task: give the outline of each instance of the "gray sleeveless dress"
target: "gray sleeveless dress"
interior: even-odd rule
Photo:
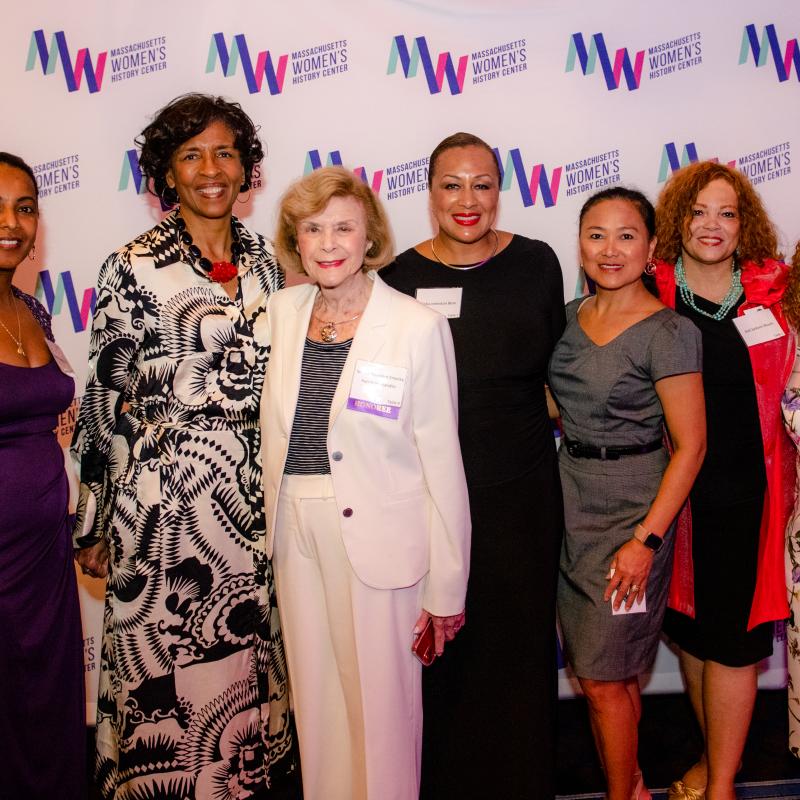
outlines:
[[[672,557],[672,538],[670,530],[661,549],[655,554],[646,592],[647,612],[613,616],[611,604],[602,600],[612,555],[632,536],[636,525],[643,520],[657,492],[670,456],[664,448],[646,454],[625,456],[615,460],[573,458],[562,445],[558,454],[565,508],[565,536],[561,550],[558,607],[567,657],[577,676],[600,680],[622,680],[647,670],[654,659],[667,599]],[[549,384],[560,410],[565,434],[571,440],[599,447],[617,447],[648,444],[662,437],[663,411],[653,383],[665,377],[701,371],[701,341],[699,332],[689,320],[665,308],[629,327],[606,345],[596,346],[581,329],[576,316],[581,299],[567,304],[567,327],[550,360]]]

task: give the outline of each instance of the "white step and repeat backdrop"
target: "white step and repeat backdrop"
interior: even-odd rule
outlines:
[[[290,181],[321,164],[342,163],[358,170],[387,203],[400,250],[431,234],[425,183],[428,153],[441,138],[460,129],[479,134],[495,148],[503,171],[500,227],[549,241],[562,261],[567,299],[577,292],[576,219],[580,205],[591,191],[619,182],[638,187],[654,198],[671,171],[692,160],[714,158],[737,165],[757,184],[780,231],[783,249],[790,253],[800,234],[800,171],[791,163],[800,146],[800,4],[778,0],[676,0],[661,4],[616,0],[415,0],[295,0],[291,3],[193,0],[120,2],[40,0],[7,8],[0,36],[0,58],[6,110],[1,149],[20,154],[34,166],[43,200],[36,262],[25,262],[16,281],[41,299],[53,313],[55,333],[83,381],[96,275],[104,256],[156,222],[162,209],[144,190],[133,141],[158,107],[187,90],[215,93],[237,100],[258,123],[268,152],[249,201],[236,209],[250,227],[270,235],[278,196]],[[81,579],[89,701],[96,692],[102,583]],[[676,660],[663,647],[647,686],[652,692],[681,689]],[[762,674],[762,685],[779,686],[785,681],[782,641]],[[75,407],[61,420],[61,436],[68,441],[77,411]],[[573,691],[567,674],[562,671],[561,693]]]

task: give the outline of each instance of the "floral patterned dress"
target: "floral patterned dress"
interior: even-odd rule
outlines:
[[[800,759],[800,491],[794,509],[787,525],[786,572],[786,583],[790,608],[790,615],[786,628],[787,639],[789,734],[789,750]],[[782,407],[784,422],[791,438],[800,451],[800,346],[793,370],[782,398]],[[798,460],[798,487],[800,490],[800,460]]]
[[[245,250],[239,262],[239,292],[234,300],[208,278],[180,243],[174,214],[109,257],[101,269],[90,346],[89,375],[72,451],[80,462],[81,488],[74,546],[87,547],[104,537],[110,550],[110,575],[107,583],[98,705],[96,778],[104,797],[119,800],[162,798],[262,798],[294,781],[294,758],[289,716],[285,660],[270,565],[264,553],[265,522],[260,463],[259,401],[269,352],[265,319],[267,294],[281,287],[282,278],[265,240],[233,221]]]

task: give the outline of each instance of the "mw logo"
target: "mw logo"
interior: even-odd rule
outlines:
[[[60,60],[69,93],[79,90],[84,75],[89,93],[97,93],[101,90],[107,55],[106,51],[99,53],[95,64],[93,65],[88,48],[79,49],[73,66],[64,30],[54,33],[48,49],[43,29],[32,32],[25,71],[33,71],[38,56],[43,73],[50,76],[55,70],[57,64]]]

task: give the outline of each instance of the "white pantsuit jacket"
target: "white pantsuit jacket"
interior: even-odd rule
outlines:
[[[451,616],[463,610],[469,569],[470,525],[467,490],[457,432],[457,384],[452,338],[446,318],[387,286],[374,271],[369,274],[375,283],[349,352],[331,405],[328,433],[328,453],[343,542],[353,571],[363,583],[378,589],[411,587],[427,575],[422,606],[436,616]],[[267,316],[271,340],[271,353],[261,403],[262,450],[267,522],[267,554],[272,557],[277,504],[299,391],[303,350],[317,286],[306,284],[281,290],[269,297]],[[346,407],[358,361],[406,369],[402,403],[396,420]]]

